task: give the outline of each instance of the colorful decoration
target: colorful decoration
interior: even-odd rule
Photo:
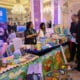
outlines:
[[[54,70],[55,68],[55,70],[60,68],[64,63],[62,56],[62,53],[61,55],[60,51],[55,52],[54,50],[54,55],[51,56],[47,58],[47,56],[45,60],[43,60],[43,74],[45,75],[49,72]]]
[[[57,52],[55,58],[56,56],[56,61],[59,66],[61,66],[63,63],[62,56],[61,58],[61,53],[59,52]]]
[[[21,67],[21,64],[19,67],[13,68],[15,69],[8,71],[10,72],[6,72],[0,76],[0,80],[10,80],[11,78],[10,77],[12,76],[8,76],[12,73],[13,73],[12,75],[13,79],[11,80],[19,80],[21,77],[23,80],[23,76],[22,73],[25,72],[24,75],[25,77],[25,74],[27,71],[29,65],[32,64],[36,65],[37,63],[41,62],[42,64],[42,69],[38,68],[40,67],[35,67],[34,70],[37,71],[38,70],[42,70],[43,74],[44,77],[45,75],[45,80],[58,80],[59,78],[59,70],[57,69],[60,69],[64,71],[64,69],[67,67],[64,65],[64,61],[62,55],[60,51],[60,48],[58,48],[54,50],[43,56],[40,56],[42,57],[35,59],[37,60],[31,61],[30,62],[27,60],[31,60],[32,57],[27,58],[26,55],[24,58],[28,59],[25,61],[27,61],[26,65],[24,64],[23,63]],[[31,69],[33,69],[33,68],[30,69],[30,71],[33,71]],[[12,58],[7,59],[9,60]],[[67,46],[63,47],[66,48],[66,47]],[[4,75],[5,73],[5,77]],[[14,77],[13,75],[14,74]]]

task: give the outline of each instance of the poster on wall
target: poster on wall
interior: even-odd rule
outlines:
[[[2,23],[6,23],[7,21],[7,10],[5,8],[1,8],[0,6],[0,22]]]
[[[7,10],[4,8],[0,7],[0,27],[3,27],[5,30],[7,27]]]

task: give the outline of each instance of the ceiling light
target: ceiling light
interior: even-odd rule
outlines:
[[[23,5],[19,4],[15,4],[12,9],[12,11],[11,9],[12,14],[26,14],[26,11]]]

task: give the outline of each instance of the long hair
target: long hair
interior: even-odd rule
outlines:
[[[31,26],[32,22],[27,22],[26,25],[26,30],[30,29],[30,24]]]
[[[40,25],[40,29],[44,32],[44,35],[46,31],[45,27],[45,23],[41,23]]]

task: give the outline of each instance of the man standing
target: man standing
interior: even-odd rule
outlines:
[[[69,62],[74,61],[75,54],[77,53],[76,50],[76,37],[77,27],[78,21],[78,17],[75,13],[73,16],[72,14],[72,21],[70,29],[70,32],[72,36],[71,40],[70,53],[70,58]]]
[[[80,11],[79,9],[78,15],[79,21],[78,22],[77,29],[76,33],[77,31],[76,36],[77,48],[77,67],[76,68],[79,72],[80,70]]]

